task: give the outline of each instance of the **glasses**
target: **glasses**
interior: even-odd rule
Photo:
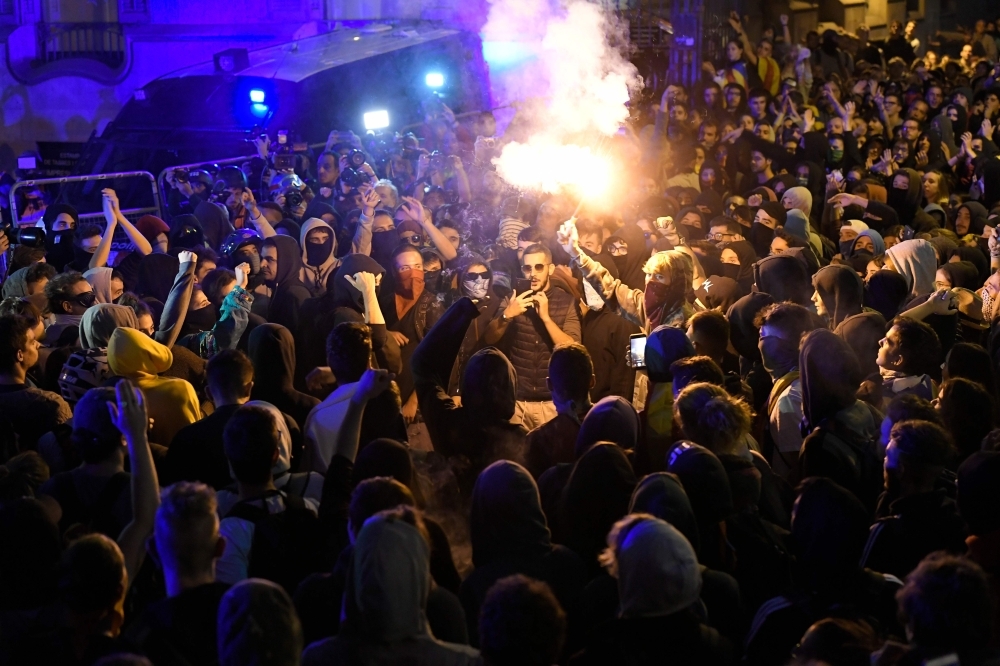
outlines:
[[[67,300],[88,308],[96,303],[97,297],[96,293],[92,291],[88,291],[79,294]]]
[[[404,242],[408,242],[414,244],[419,244],[421,240],[421,236],[417,234],[413,234],[411,235],[401,236],[400,240]]]
[[[612,244],[608,246],[609,254],[613,256],[622,256],[627,255],[628,251],[627,245],[621,244]]]
[[[706,234],[706,238],[709,240],[722,241],[730,240],[735,238],[735,234],[720,232]]]
[[[525,275],[529,275],[533,272],[542,272],[546,270],[548,264],[540,264],[528,265],[526,264],[521,266],[521,270]]]
[[[489,273],[487,272],[466,272],[464,275],[464,281],[472,281],[482,279],[488,279]]]

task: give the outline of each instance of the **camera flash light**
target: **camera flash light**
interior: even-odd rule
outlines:
[[[389,115],[387,110],[379,110],[375,111],[364,113],[364,124],[366,130],[374,130],[387,128],[390,124],[389,119]]]
[[[425,81],[426,85],[431,88],[441,88],[444,84],[444,74],[437,72],[431,72],[426,74]]]
[[[250,101],[253,103],[263,103],[265,100],[265,91],[260,89],[252,89],[249,93]]]

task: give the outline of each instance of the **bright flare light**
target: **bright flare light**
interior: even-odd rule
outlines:
[[[255,117],[262,118],[268,114],[269,108],[267,105],[260,103],[254,103],[251,107],[251,112]]]
[[[597,155],[591,148],[574,145],[561,145],[554,143],[534,141],[530,144],[511,143],[506,146],[501,157],[495,160],[498,174],[506,181],[518,188],[539,190],[549,193],[555,193],[567,188],[574,189],[582,197],[600,197],[607,193],[612,170],[609,158]]]
[[[387,128],[390,124],[389,119],[389,115],[387,110],[379,110],[370,112],[364,114],[364,122],[366,130],[374,130]]]
[[[260,89],[252,89],[249,93],[250,101],[253,103],[263,103],[265,100],[265,91]]]
[[[430,73],[426,74],[425,81],[426,85],[431,88],[441,88],[444,84],[444,75],[435,71]]]

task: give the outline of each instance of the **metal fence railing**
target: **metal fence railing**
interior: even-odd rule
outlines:
[[[19,189],[30,187],[43,187],[51,185],[64,185],[74,183],[92,182],[99,184],[103,181],[110,183],[117,180],[133,178],[139,178],[148,179],[151,187],[153,206],[121,210],[130,219],[140,217],[145,214],[154,214],[162,218],[163,214],[159,188],[153,175],[147,171],[130,171],[123,172],[27,180],[16,181],[11,187],[9,197],[14,226],[19,226],[21,220],[19,215],[16,196]],[[103,220],[103,212],[81,212],[79,216],[82,221]]]
[[[100,62],[112,68],[117,68],[123,65],[127,57],[127,43],[122,25],[117,23],[41,23],[39,27],[43,62],[52,62],[72,58],[84,58]]]

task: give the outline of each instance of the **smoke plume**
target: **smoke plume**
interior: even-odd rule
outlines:
[[[484,40],[495,42],[514,42],[534,54],[531,62],[505,81],[506,94],[518,104],[519,110],[506,135],[510,139],[494,162],[501,177],[518,188],[554,193],[568,187],[590,195],[601,190],[611,168],[605,151],[600,149],[604,138],[614,135],[629,115],[627,104],[631,92],[641,89],[642,83],[635,66],[627,60],[627,29],[614,15],[596,4],[582,0],[572,0],[558,7],[543,0],[491,0],[488,20],[482,32]]]

